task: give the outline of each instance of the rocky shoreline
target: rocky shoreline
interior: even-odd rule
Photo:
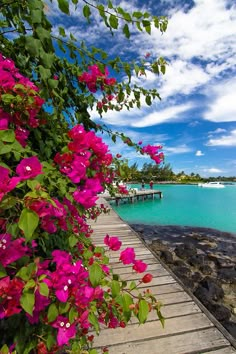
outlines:
[[[168,226],[135,224],[131,224],[132,227],[152,250],[156,254],[162,259],[182,282],[203,304],[228,331],[236,339],[236,235],[230,233],[208,228],[180,226]]]

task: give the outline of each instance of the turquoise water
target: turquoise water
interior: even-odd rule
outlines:
[[[222,189],[212,188],[202,188],[195,185],[155,185],[154,188],[163,192],[163,199],[159,199],[156,195],[154,200],[148,199],[144,201],[138,201],[133,204],[121,202],[118,207],[114,205],[113,206],[117,213],[126,221],[130,223],[138,223],[164,225],[174,225],[206,227],[214,228],[223,231],[236,233],[236,185],[229,185]],[[140,188],[140,185],[132,185],[132,187]]]

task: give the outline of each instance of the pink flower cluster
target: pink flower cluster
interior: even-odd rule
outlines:
[[[21,182],[22,181],[33,178],[42,173],[42,166],[40,162],[36,156],[32,156],[34,157],[25,158],[17,165],[16,170],[17,173],[19,177],[15,177],[9,178],[10,170],[4,167],[0,166],[0,173],[1,177],[0,182],[0,201],[1,201],[5,194],[6,194],[15,188],[17,184]]]
[[[126,194],[130,194],[129,193],[126,186],[122,185],[118,185],[118,193],[128,195]]]
[[[120,259],[124,265],[131,264],[133,264],[133,270],[139,273],[145,272],[147,268],[147,264],[140,260],[135,260],[136,256],[135,253],[134,248],[126,248],[125,250],[121,251],[119,260]],[[104,244],[114,251],[118,251],[121,247],[122,243],[119,239],[118,237],[106,235],[104,239]]]
[[[73,194],[74,200],[80,204],[86,209],[93,207],[95,205],[97,198],[97,194],[104,190],[103,183],[109,181],[109,170],[106,168],[112,163],[112,155],[108,153],[108,146],[102,142],[102,139],[96,136],[94,132],[91,131],[87,132],[82,125],[76,125],[68,134],[72,141],[67,145],[70,152],[62,154],[57,153],[54,160],[59,166],[62,173],[66,175],[73,183],[78,185],[77,189]],[[93,177],[88,177],[89,171],[93,171]]]
[[[15,134],[16,138],[21,145],[25,148],[29,132],[24,126],[35,128],[42,124],[37,117],[37,115],[41,108],[44,102],[44,100],[37,95],[38,89],[29,79],[20,74],[13,61],[10,59],[3,57],[0,53],[0,96],[2,100],[0,102],[0,130],[7,130],[10,124],[15,127]],[[4,94],[8,94],[13,95],[13,101],[9,104],[4,101]],[[20,102],[18,99],[17,103],[14,103],[14,97],[18,96],[22,98]]]
[[[164,158],[164,154],[161,152],[162,153],[157,152],[161,149],[162,149],[162,146],[156,146],[146,145],[148,146],[144,146],[141,150],[141,154],[142,153],[148,154],[151,158],[153,160],[158,164],[162,162]]]
[[[106,67],[104,73],[99,69],[98,65],[94,64],[94,65],[88,67],[89,71],[90,72],[85,72],[77,78],[80,80],[78,81],[86,84],[90,92],[94,93],[99,89],[104,90],[106,85],[107,86],[114,86],[116,82],[116,78],[108,78],[109,73],[107,68]]]

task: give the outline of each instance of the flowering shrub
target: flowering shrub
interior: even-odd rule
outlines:
[[[66,145],[54,157],[54,163],[48,163],[43,155],[29,148],[25,139],[23,144],[17,144],[19,127],[39,130],[40,115],[45,116],[45,112],[40,113],[42,101],[37,93],[37,87],[18,73],[12,61],[1,56],[0,71],[4,73],[4,83],[0,104],[1,113],[0,120],[8,123],[2,123],[1,135],[3,150],[1,154],[0,210],[1,222],[0,247],[0,329],[5,333],[3,339],[20,353],[28,353],[32,351],[38,353],[57,353],[69,348],[77,353],[91,346],[91,336],[88,331],[93,328],[99,333],[100,323],[111,328],[124,327],[132,314],[136,315],[141,323],[145,322],[149,311],[157,306],[155,298],[149,294],[132,296],[132,289],[136,289],[139,283],[151,281],[147,275],[130,289],[111,270],[105,249],[94,245],[90,238],[92,231],[87,222],[88,217],[97,217],[104,207],[96,208],[97,194],[103,191],[107,184],[111,184],[113,175],[110,168],[112,157],[103,141],[92,131],[86,131],[82,125],[76,125],[68,131]],[[124,265],[132,263],[134,272],[141,273],[147,270],[147,265],[136,258],[134,248],[127,248],[120,253],[120,260]],[[118,251],[122,244],[118,237],[106,235],[103,243],[109,250]],[[22,91],[25,96],[20,109],[12,107],[12,101],[22,99]],[[99,80],[109,84],[103,76],[98,72]],[[18,323],[16,331],[12,330],[12,321]],[[6,100],[7,95],[11,95],[11,100]],[[31,106],[28,106],[29,98],[30,94]],[[20,79],[21,85],[19,92],[18,85]],[[125,193],[125,188],[119,191]]]
[[[98,194],[112,187],[114,176],[122,174],[121,164],[114,170],[116,161],[109,152],[108,147],[97,134],[97,130],[106,131],[103,127],[95,124],[89,117],[88,109],[95,107],[100,114],[109,109],[140,107],[142,96],[149,105],[155,97],[160,98],[155,89],[149,90],[130,84],[131,68],[118,57],[104,63],[107,54],[95,48],[90,51],[83,42],[79,50],[75,45],[73,35],[63,40],[66,35],[63,27],[59,27],[60,38],[54,35],[45,4],[42,0],[32,0],[28,2],[2,0],[0,10],[3,26],[0,59],[0,297],[0,353],[7,353],[69,353],[98,352],[92,348],[94,335],[99,333],[101,325],[110,328],[125,327],[131,316],[136,316],[140,323],[144,323],[150,311],[154,308],[162,322],[160,306],[149,290],[139,293],[139,284],[151,282],[151,274],[142,275],[147,269],[147,265],[137,258],[133,249],[129,248],[120,251],[122,243],[116,236],[104,235],[104,247],[95,246],[91,239],[93,231],[89,225],[89,219],[96,219],[100,214],[109,212],[105,206],[97,204]],[[150,17],[146,14],[134,12],[131,17],[121,7],[117,8],[110,2],[109,9],[120,16],[112,14],[108,22],[102,5],[93,5],[111,31],[118,28],[121,12],[125,22],[135,21],[138,29],[150,32],[152,23],[164,33],[167,23],[164,18]],[[112,270],[107,255],[107,250],[118,252],[122,265],[130,264],[134,272],[140,273],[140,280],[129,284]],[[119,136],[126,145],[135,147],[140,154],[148,154],[157,164],[164,159],[159,147],[137,145],[122,134],[108,132],[114,141]],[[130,82],[118,83],[114,77],[109,77],[108,66],[117,73],[123,70]],[[150,67],[155,73],[164,72],[165,61],[161,57]],[[59,10],[65,15],[69,15],[70,8],[68,0],[58,1]],[[138,77],[140,72],[145,73],[145,63],[134,63],[133,70]],[[88,20],[91,13],[87,1],[82,15]],[[58,57],[59,50],[70,55],[69,59]],[[127,22],[122,30],[125,36],[130,36]],[[14,37],[9,37],[9,32],[14,33]]]

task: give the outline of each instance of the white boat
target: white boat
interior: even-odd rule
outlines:
[[[201,187],[216,188],[225,188],[225,187],[222,183],[218,182],[208,182],[206,183],[199,183],[198,186]]]

